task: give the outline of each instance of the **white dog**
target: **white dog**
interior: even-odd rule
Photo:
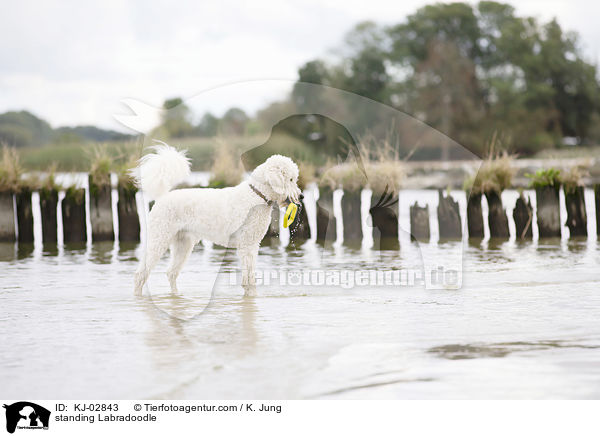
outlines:
[[[147,220],[147,232],[146,251],[135,274],[135,293],[140,295],[150,272],[166,250],[170,247],[172,260],[167,272],[172,291],[176,292],[176,279],[195,245],[202,239],[208,240],[220,245],[237,249],[242,269],[242,285],[247,296],[256,296],[255,279],[255,265],[260,243],[267,231],[271,217],[271,208],[275,204],[282,208],[288,200],[296,202],[301,195],[297,182],[299,173],[297,165],[289,158],[281,155],[273,155],[251,173],[250,180],[233,187],[218,189],[201,188],[170,190],[190,174],[190,161],[184,154],[165,144],[154,148],[156,153],[143,156],[134,172],[138,185],[146,195],[156,200]]]

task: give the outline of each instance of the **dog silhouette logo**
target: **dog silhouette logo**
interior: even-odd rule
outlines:
[[[45,408],[34,403],[23,401],[3,406],[6,410],[6,428],[9,433],[14,433],[17,428],[22,429],[48,429],[50,416],[51,412]]]

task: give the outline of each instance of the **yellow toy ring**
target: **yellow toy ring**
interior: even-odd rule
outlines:
[[[290,203],[288,206],[283,219],[283,227],[286,228],[293,223],[294,219],[295,219],[298,207],[295,203]]]

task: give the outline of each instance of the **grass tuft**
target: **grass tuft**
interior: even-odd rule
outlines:
[[[541,169],[537,171],[533,174],[525,174],[525,176],[531,179],[530,183],[530,187],[534,188],[538,188],[553,187],[557,189],[560,187],[561,181],[561,170],[554,168],[548,168],[546,169]]]
[[[113,163],[113,159],[108,152],[106,146],[99,145],[92,147],[90,162],[91,164],[89,174],[91,178],[91,182],[97,187],[101,187],[110,184],[110,173]]]
[[[2,159],[0,162],[0,192],[18,192],[21,188],[21,178],[23,170],[20,164],[19,156],[15,148],[3,145],[2,150]]]
[[[477,173],[466,180],[463,186],[465,190],[469,191],[474,195],[494,192],[498,194],[511,186],[515,171],[512,164],[514,157],[505,152],[498,154],[492,155],[485,159]]]
[[[244,170],[239,156],[236,156],[233,148],[223,141],[221,140],[217,149],[211,172],[211,177],[209,183],[209,187],[214,188],[218,188],[231,186],[235,186],[242,181]]]

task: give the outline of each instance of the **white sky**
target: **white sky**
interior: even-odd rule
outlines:
[[[124,130],[112,115],[127,112],[119,100],[133,98],[159,107],[167,97],[178,96],[189,97],[211,88],[233,82],[261,79],[296,79],[298,67],[308,60],[322,56],[340,44],[345,33],[359,21],[372,20],[385,24],[400,22],[417,8],[434,1],[412,0],[399,1],[385,0],[305,0],[298,2],[275,0],[255,0],[248,2],[225,0],[207,0],[184,3],[163,0],[91,1],[4,1],[0,13],[0,111],[27,109],[54,125],[94,124],[102,127]],[[600,6],[591,1],[524,0],[515,3],[519,15],[534,15],[544,20],[556,17],[565,30],[578,30],[588,60],[597,62],[600,56],[600,27],[597,22]],[[288,90],[280,86],[259,95],[246,95],[239,99],[202,101],[202,109],[209,109],[219,115],[233,104],[252,112]]]

